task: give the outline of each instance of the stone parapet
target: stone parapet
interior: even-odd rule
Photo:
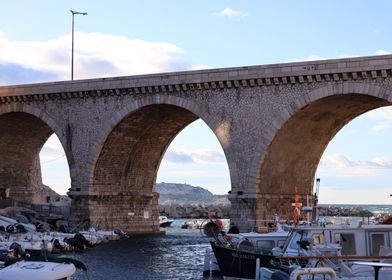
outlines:
[[[308,83],[369,80],[392,77],[392,55],[378,56],[318,61],[301,62],[269,65],[214,69],[179,72],[98,79],[92,79],[77,81],[67,81],[59,83],[46,83],[27,85],[0,87],[0,103],[8,104],[14,102],[29,102],[55,100],[94,98],[138,94],[157,94],[190,91],[212,90],[266,86],[290,85]]]

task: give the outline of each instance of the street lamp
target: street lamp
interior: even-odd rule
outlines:
[[[79,12],[71,10],[70,11],[72,14],[72,42],[71,59],[71,80],[73,80],[73,75],[74,57],[74,15],[77,14],[83,15],[87,15],[87,13],[85,12]]]

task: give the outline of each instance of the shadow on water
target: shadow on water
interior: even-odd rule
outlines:
[[[201,236],[200,231],[196,229],[180,229],[181,221],[175,221],[171,228],[167,229],[167,235],[163,236],[149,237],[132,237],[127,240],[115,241],[103,244],[89,251],[79,254],[73,254],[74,257],[85,262],[88,266],[90,271],[91,279],[97,280],[110,279],[116,280],[135,279],[222,279],[203,277],[203,271],[204,257],[206,249],[210,247],[209,242],[209,238]],[[78,280],[87,279],[84,272],[79,271],[75,274],[74,279]]]

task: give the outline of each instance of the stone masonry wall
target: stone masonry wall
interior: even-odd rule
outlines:
[[[131,186],[130,191],[154,192],[154,181],[160,162],[160,158],[169,143],[182,128],[196,118],[201,118],[212,130],[221,144],[229,166],[232,189],[233,220],[244,229],[251,228],[252,222],[274,211],[277,204],[284,205],[290,200],[286,197],[294,186],[298,186],[300,195],[310,193],[316,165],[327,143],[343,125],[365,111],[392,104],[392,56],[369,57],[209,70],[53,83],[0,87],[0,120],[11,112],[28,114],[27,123],[33,123],[36,118],[47,125],[42,131],[26,128],[20,133],[30,140],[19,144],[12,128],[4,121],[4,129],[0,129],[0,136],[8,139],[3,146],[4,153],[0,153],[1,161],[13,164],[0,166],[0,179],[15,178],[4,184],[11,187],[20,176],[8,177],[12,174],[21,174],[27,178],[34,175],[30,169],[32,161],[22,158],[26,155],[33,157],[45,141],[45,132],[55,132],[63,145],[69,163],[72,185],[69,194],[73,199],[73,218],[75,222],[84,217],[94,220],[111,213],[110,207],[120,208],[123,201],[119,196]],[[131,135],[115,129],[125,120],[131,120],[142,109],[146,117],[137,122],[137,135]],[[127,150],[121,156],[121,150],[107,144],[117,137],[136,143],[133,151]],[[124,211],[117,213],[116,221],[128,228],[128,218],[125,214],[129,206],[125,206]],[[153,110],[165,112],[168,105],[177,109],[160,119]],[[33,184],[27,179],[17,184],[33,190]],[[115,165],[120,155],[123,159],[116,170],[107,169],[111,164]],[[191,116],[178,123],[173,116]],[[166,137],[153,141],[159,134],[165,135],[165,131],[170,131]],[[21,156],[21,166],[16,165],[17,154]],[[318,124],[323,124],[322,134],[317,132]],[[111,203],[102,202],[112,194]],[[150,229],[155,231],[153,220]],[[154,156],[149,157],[151,151],[155,151]],[[111,152],[115,153],[115,158],[110,157]]]

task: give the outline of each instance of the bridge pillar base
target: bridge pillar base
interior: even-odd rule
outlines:
[[[241,232],[254,231],[258,231],[262,227],[268,224],[268,221],[274,221],[277,214],[280,220],[292,220],[294,208],[293,205],[295,199],[293,195],[269,194],[265,194],[263,195],[258,195],[254,197],[248,197],[244,196],[238,197],[232,197],[228,199],[231,201],[231,207],[232,211],[230,217],[231,222],[239,228]],[[306,205],[306,195],[298,195],[300,204]]]
[[[230,224],[238,227],[241,232],[247,232],[253,230],[255,225],[255,206],[256,200],[255,198],[235,197],[229,197],[231,204],[230,220]]]
[[[76,224],[84,219],[88,219],[90,226],[105,230],[121,229],[128,234],[133,235],[149,235],[162,234],[159,227],[158,197],[158,193],[140,194],[133,194],[119,193],[112,195],[89,195],[85,198],[76,200],[71,209],[72,224]]]

